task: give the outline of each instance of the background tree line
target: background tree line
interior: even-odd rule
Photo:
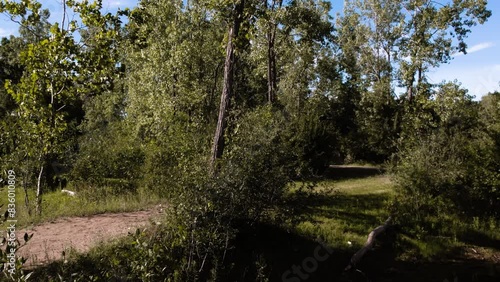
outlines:
[[[425,74],[432,68],[448,62],[454,52],[466,52],[466,39],[472,26],[484,23],[491,15],[485,0],[450,1],[408,0],[345,0],[344,14],[334,19],[329,11],[336,2],[308,0],[257,0],[140,1],[135,8],[114,15],[102,13],[102,1],[63,1],[64,9],[76,13],[78,20],[64,18],[58,23],[48,22],[49,13],[35,0],[0,1],[0,12],[7,13],[20,24],[19,35],[2,39],[0,46],[0,81],[4,86],[0,91],[0,135],[2,168],[16,168],[22,176],[25,190],[36,189],[36,199],[26,198],[26,208],[41,214],[43,192],[67,185],[79,191],[109,188],[118,193],[134,193],[141,186],[168,199],[172,207],[173,232],[186,266],[180,275],[187,279],[200,275],[210,276],[209,269],[222,269],[228,245],[241,227],[259,221],[291,221],[289,184],[295,180],[316,178],[331,163],[361,162],[384,163],[393,167],[400,189],[392,210],[401,219],[427,230],[428,216],[448,211],[470,218],[476,216],[498,216],[500,197],[499,182],[500,102],[498,93],[489,93],[478,103],[456,82],[430,83]]]

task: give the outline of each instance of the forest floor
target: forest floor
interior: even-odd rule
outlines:
[[[25,266],[29,268],[34,266],[46,264],[48,262],[64,258],[65,255],[72,251],[85,252],[89,250],[100,243],[132,233],[138,228],[145,227],[153,221],[159,216],[162,210],[162,206],[161,205],[142,211],[100,214],[82,217],[65,217],[46,222],[17,231],[18,238],[23,238],[25,233],[34,235],[26,244],[18,250],[17,255],[27,259]]]

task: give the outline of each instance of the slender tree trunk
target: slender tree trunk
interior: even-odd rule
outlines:
[[[422,83],[423,79],[423,71],[421,66],[419,66],[418,71],[418,85],[420,85]]]
[[[234,10],[234,17],[232,26],[230,26],[228,33],[228,40],[226,50],[226,55],[224,67],[224,81],[220,104],[217,126],[215,133],[210,161],[210,166],[212,173],[216,172],[215,164],[217,160],[221,158],[224,150],[225,143],[224,136],[227,125],[227,118],[230,108],[230,101],[233,95],[234,67],[234,57],[235,39],[237,38],[243,15],[244,0],[240,0]]]
[[[277,86],[277,73],[276,60],[275,43],[277,24],[274,20],[274,15],[272,15],[269,20],[268,30],[267,34],[268,52],[267,51],[268,59],[267,73],[268,87],[268,103],[273,104],[276,98]],[[274,13],[277,4],[279,9],[282,5],[282,0],[273,0],[271,6],[271,13]],[[265,0],[266,6],[267,8],[267,0]]]
[[[216,105],[216,97],[217,83],[219,76],[219,72],[222,66],[222,62],[218,64],[214,72],[213,83],[213,85],[209,95],[207,98],[205,116],[207,121],[211,121],[211,114],[214,109],[215,109]]]
[[[388,74],[387,72],[388,80],[388,89],[391,89],[391,86],[390,86],[392,79],[392,74],[393,70],[392,65],[390,48],[387,45],[385,49],[386,51],[388,66]],[[392,99],[392,95],[390,90],[389,90],[387,94],[387,97],[389,100]]]
[[[42,211],[42,179],[44,166],[43,162],[42,162],[40,170],[38,177],[37,183],[36,200],[36,213],[37,215],[41,215]]]
[[[273,29],[268,36],[268,71],[267,75],[268,81],[268,101],[270,104],[274,103],[275,98],[276,94],[277,83],[276,78],[276,55],[274,49],[275,34],[275,30]]]
[[[29,169],[26,169],[25,172],[23,179],[23,184],[24,196],[25,206],[28,212],[28,215],[31,216],[32,214],[32,212],[29,201],[28,188],[28,179],[32,176],[28,174]]]
[[[423,74],[422,65],[419,65],[418,69],[418,73],[417,88],[417,94],[419,94],[420,90],[421,90],[423,78]]]
[[[408,81],[407,90],[407,94],[408,100],[410,103],[413,99],[414,94],[413,91],[414,77],[414,72],[412,76],[412,78],[411,76],[409,83]]]

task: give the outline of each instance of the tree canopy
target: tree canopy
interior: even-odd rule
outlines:
[[[36,190],[35,211],[42,213],[44,191],[60,188],[69,183],[80,190],[110,187],[124,193],[133,193],[140,185],[166,198],[175,208],[172,216],[177,225],[177,240],[186,246],[185,282],[198,275],[210,276],[208,268],[223,263],[228,242],[247,223],[270,220],[285,221],[290,182],[315,179],[332,163],[369,162],[392,165],[398,181],[400,201],[393,206],[409,215],[425,205],[421,219],[444,207],[470,216],[499,216],[499,94],[490,93],[477,103],[457,81],[432,84],[427,78],[429,70],[450,61],[455,52],[467,53],[467,38],[473,26],[486,22],[491,15],[486,0],[449,1],[413,0],[347,0],[342,15],[332,17],[330,1],[302,0],[140,1],[136,7],[113,14],[103,12],[102,1],[62,1],[63,7],[76,15],[72,20],[63,16],[60,22],[49,22],[49,11],[37,0],[1,0],[0,11],[19,23],[19,35],[0,39],[0,135],[2,168],[19,167],[27,191]]]

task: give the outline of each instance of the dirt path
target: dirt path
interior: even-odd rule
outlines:
[[[18,250],[17,255],[27,258],[26,266],[34,266],[42,264],[62,258],[62,252],[69,248],[73,248],[81,253],[89,250],[93,246],[100,242],[105,241],[125,235],[129,232],[135,232],[136,228],[148,225],[150,218],[154,218],[160,215],[161,207],[155,207],[155,208],[143,211],[119,213],[100,214],[86,217],[71,217],[58,219],[54,221],[43,223],[34,227],[21,230],[16,233],[21,242],[25,233],[34,234],[31,240],[24,246]]]

